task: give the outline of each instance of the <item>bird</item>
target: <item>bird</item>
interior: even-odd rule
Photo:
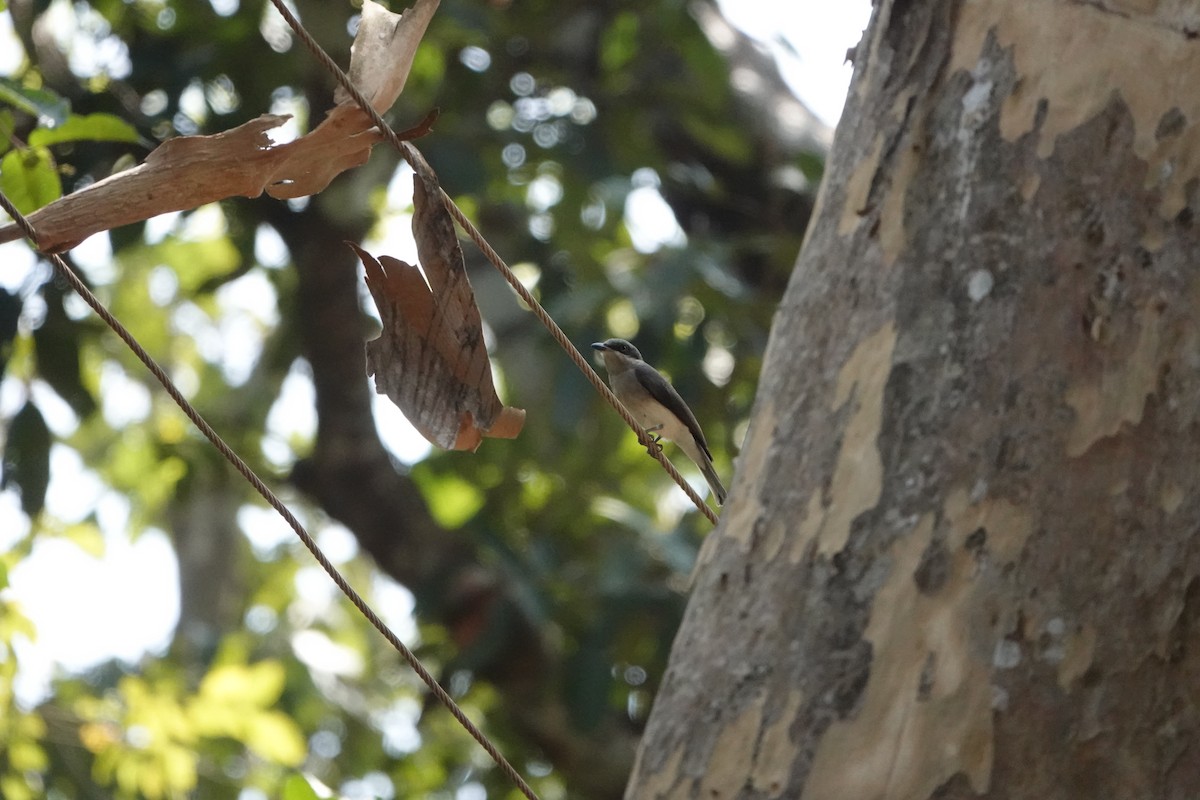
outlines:
[[[592,348],[600,352],[609,376],[610,387],[618,399],[643,426],[647,432],[674,442],[700,469],[719,505],[724,505],[727,493],[714,468],[712,455],[696,417],[676,390],[664,376],[644,361],[638,349],[629,341],[618,338],[610,338],[603,342],[592,343]]]

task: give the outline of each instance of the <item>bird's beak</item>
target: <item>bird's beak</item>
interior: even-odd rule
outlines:
[[[603,351],[609,349],[606,344],[600,342],[592,343],[591,347],[596,350]]]

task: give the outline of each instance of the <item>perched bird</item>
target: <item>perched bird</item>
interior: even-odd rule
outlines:
[[[644,361],[639,351],[627,340],[611,338],[606,341],[592,344],[593,348],[601,352],[613,393],[648,432],[675,442],[700,469],[718,503],[724,504],[726,492],[713,466],[712,456],[702,431],[694,415],[679,394],[663,375]]]

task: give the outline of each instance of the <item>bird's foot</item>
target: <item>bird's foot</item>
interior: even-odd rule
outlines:
[[[647,453],[653,458],[657,458],[658,454],[662,449],[660,443],[662,439],[661,435],[653,435],[658,431],[663,430],[663,424],[659,424],[645,429],[647,435],[646,439],[640,442],[647,448]]]

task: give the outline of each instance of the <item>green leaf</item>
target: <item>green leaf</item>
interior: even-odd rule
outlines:
[[[143,256],[152,259],[154,263],[176,264],[180,294],[190,294],[212,280],[225,276],[240,265],[242,258],[235,245],[225,236],[215,236],[210,238],[195,240],[184,240],[174,237],[169,237],[161,243],[147,248]]]
[[[288,766],[297,766],[303,762],[306,754],[306,740],[296,722],[284,713],[276,711],[265,711],[251,714],[246,719],[246,728],[244,739],[246,746],[262,758],[271,762]]]
[[[618,70],[629,64],[637,54],[638,46],[639,18],[635,12],[625,12],[618,15],[602,36],[600,49],[602,66],[607,73]]]
[[[281,796],[282,800],[321,800],[315,790],[304,776],[299,774],[292,774],[285,780]]]
[[[9,151],[12,147],[13,137],[15,130],[15,122],[13,114],[9,109],[0,110],[0,155]]]
[[[12,150],[0,158],[0,189],[22,213],[29,214],[62,196],[61,180],[53,159],[48,149],[40,146],[21,150]]]
[[[477,486],[455,475],[444,475],[433,478],[424,476],[420,483],[428,502],[430,511],[439,524],[447,528],[457,528],[473,517],[484,505],[484,494]]]
[[[712,120],[699,114],[688,114],[681,117],[680,121],[690,136],[714,154],[738,165],[748,165],[754,156],[754,146],[747,138],[743,130],[737,124],[714,125]]]
[[[209,702],[251,705],[257,707],[267,707],[278,700],[284,688],[286,676],[282,664],[272,660],[265,660],[253,665],[227,665],[215,667],[201,682],[201,693]]]
[[[0,77],[0,101],[39,118],[40,122],[52,125],[62,124],[67,118],[70,112],[70,105],[68,100],[53,92],[45,89],[28,87],[10,78]]]
[[[19,635],[31,642],[37,642],[37,631],[32,621],[26,616],[15,602],[0,601],[0,642],[8,646]]]
[[[197,756],[192,747],[174,745],[162,748],[158,766],[161,771],[161,781],[169,791],[162,792],[163,796],[179,797],[187,795],[197,782]]]
[[[821,153],[811,152],[801,152],[796,159],[797,164],[803,173],[805,177],[815,185],[820,183],[823,176],[825,164],[825,158]]]
[[[7,752],[8,760],[13,769],[24,772],[30,771],[35,772],[43,772],[48,766],[48,759],[45,751],[37,742],[24,739],[20,739],[10,743]]]
[[[49,453],[52,438],[41,413],[32,402],[27,401],[23,408],[17,413],[10,424],[3,459],[3,474],[0,478],[0,490],[12,485],[19,488],[23,511],[32,518],[43,509],[49,478]]]
[[[106,541],[100,528],[94,522],[83,522],[75,524],[68,525],[60,532],[64,537],[78,546],[82,551],[96,558],[102,557],[106,551]]]
[[[31,132],[28,138],[29,144],[33,146],[47,146],[63,142],[80,141],[109,141],[135,143],[139,141],[139,135],[134,127],[117,116],[104,113],[94,113],[86,115],[70,115],[62,124],[52,127],[40,127]]]
[[[31,800],[35,797],[35,793],[26,779],[18,774],[11,773],[0,776],[0,795],[11,800]]]

